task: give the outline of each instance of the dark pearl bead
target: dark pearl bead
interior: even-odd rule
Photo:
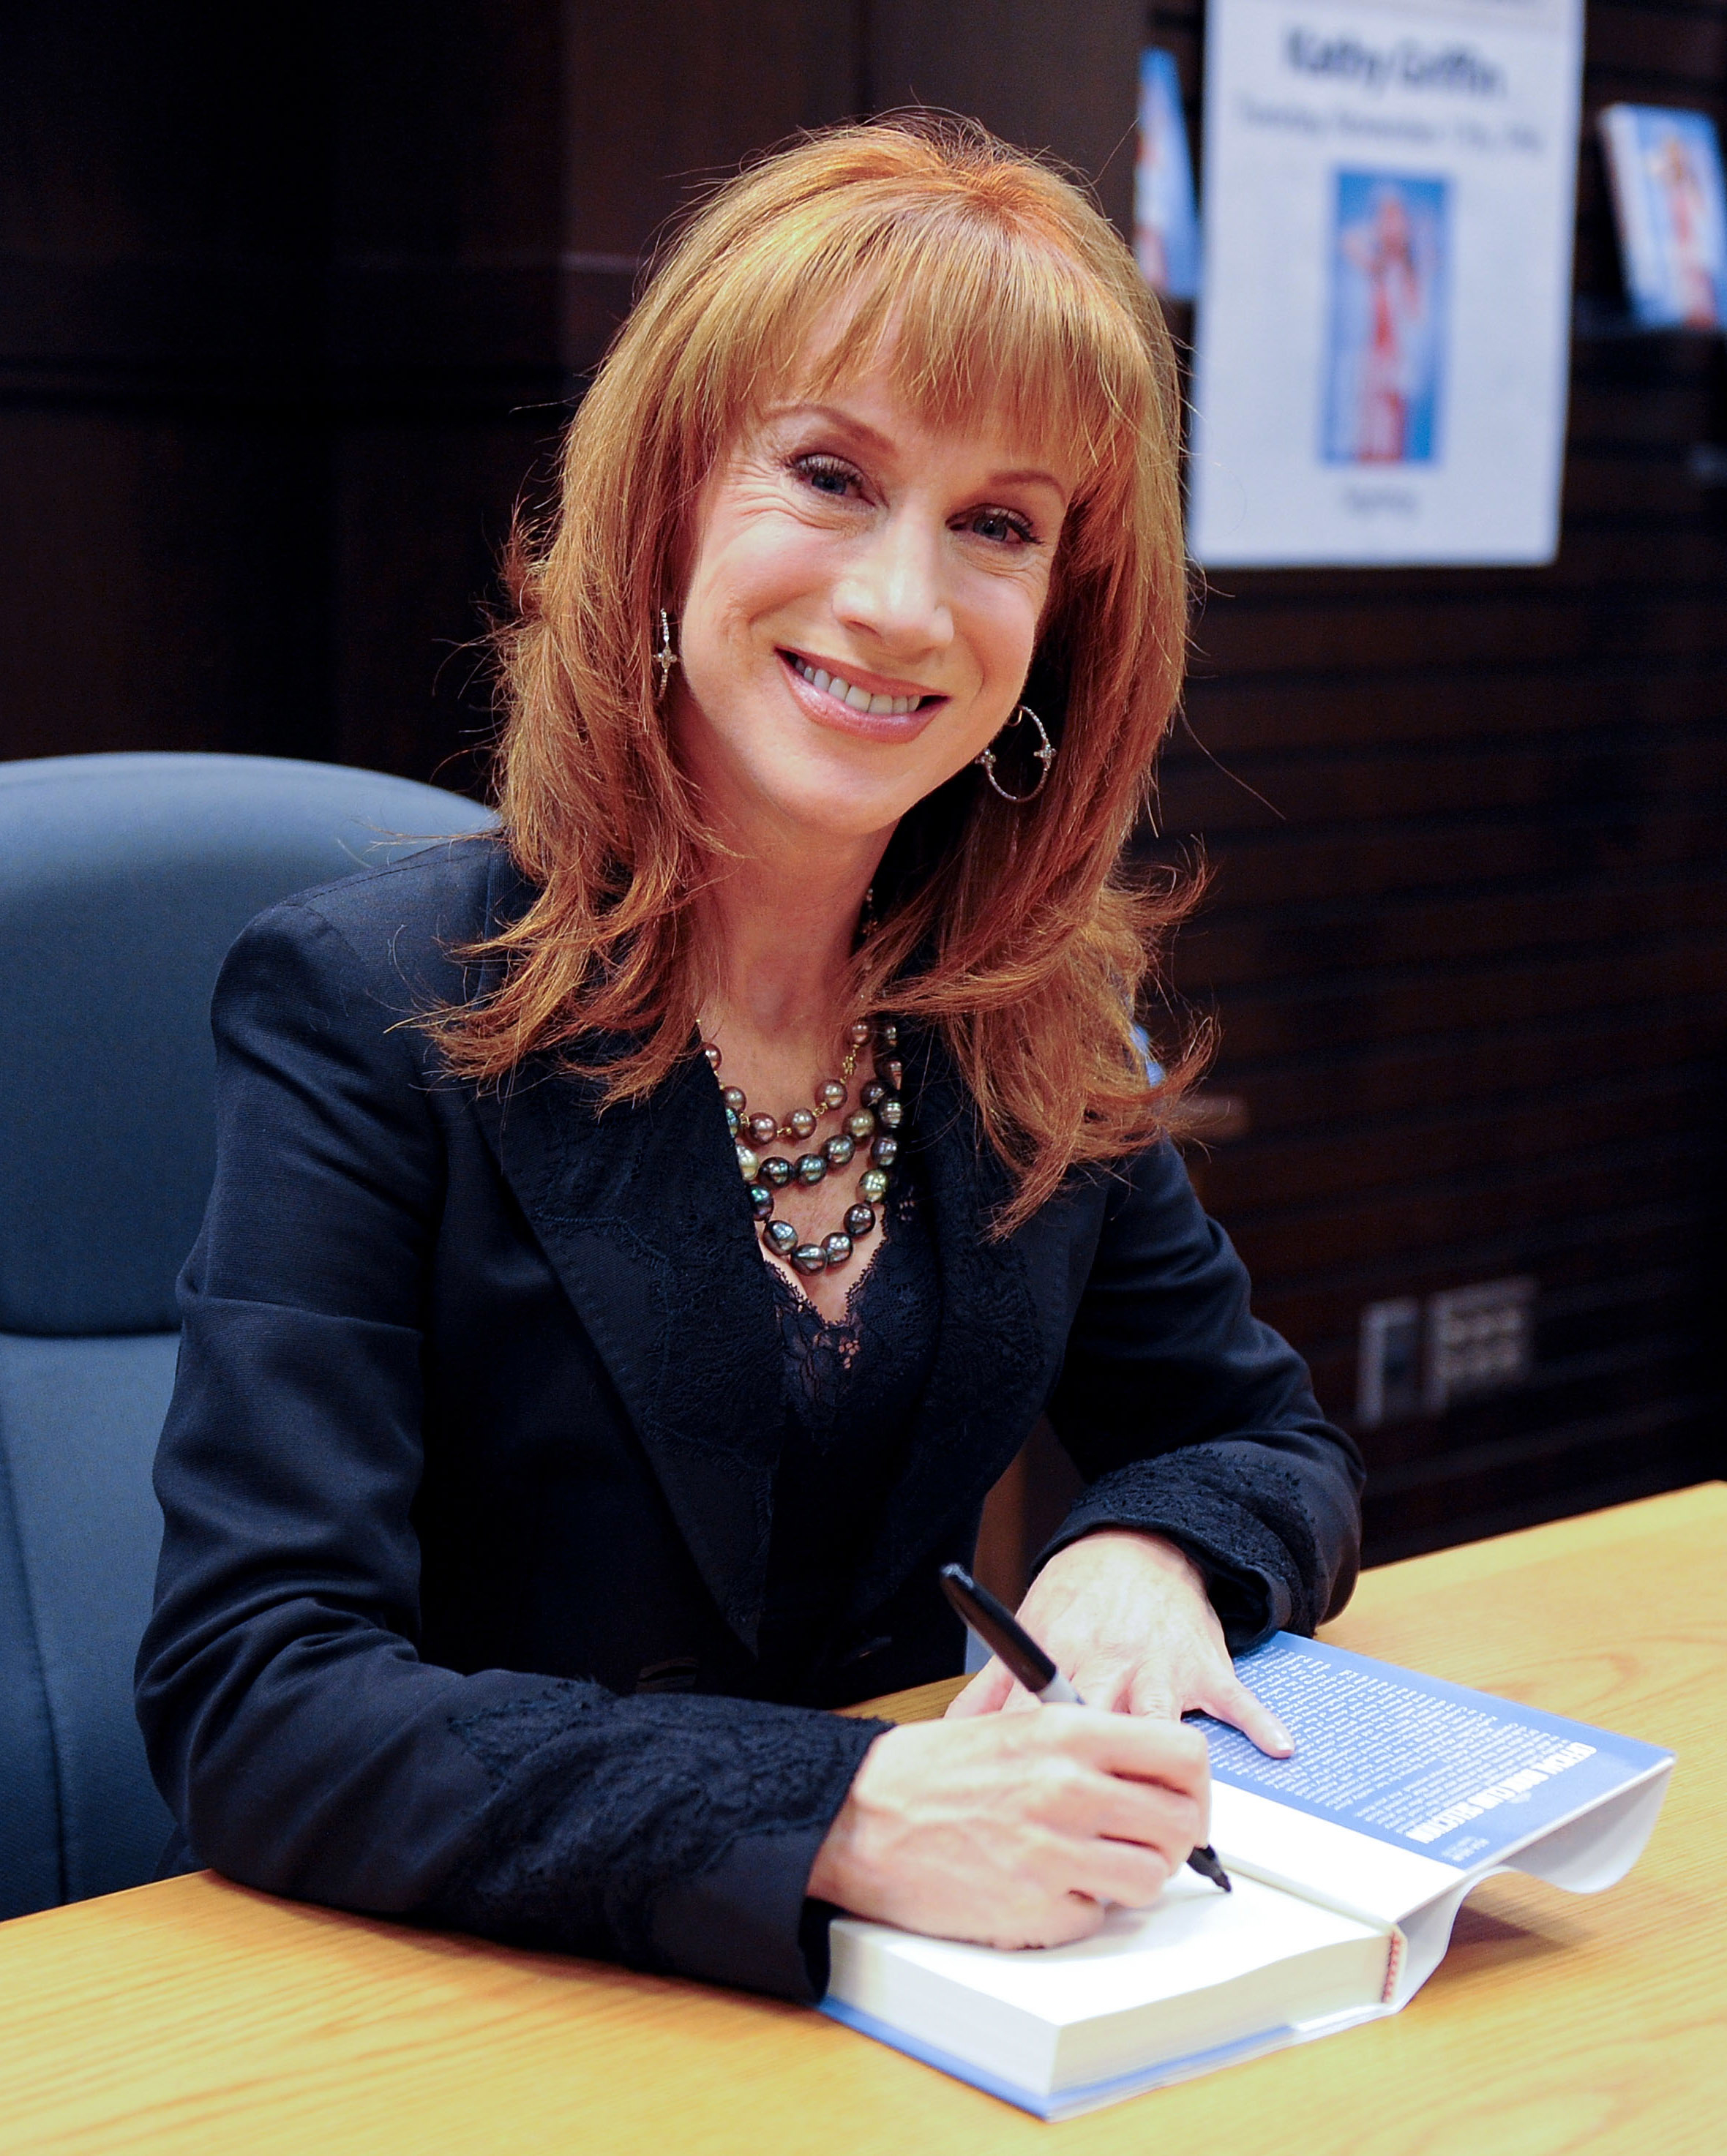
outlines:
[[[849,1209],[845,1217],[845,1229],[856,1240],[875,1229],[876,1216],[873,1207],[865,1203],[858,1203]]]
[[[882,1045],[889,1048],[896,1046],[898,1041],[898,1031],[897,1023],[891,1020],[882,1020],[876,1026],[876,1037]]]
[[[771,1155],[761,1160],[759,1175],[771,1186],[776,1188],[783,1188],[793,1179],[794,1171],[792,1163],[783,1156]]]
[[[851,1044],[861,1048],[869,1044],[873,1035],[874,1028],[869,1020],[858,1020],[851,1023],[847,1030],[847,1039]]]
[[[824,1156],[817,1153],[807,1153],[799,1157],[797,1165],[798,1178],[804,1184],[812,1187],[824,1181],[828,1171],[828,1163]]]
[[[891,1059],[876,1065],[877,1075],[887,1085],[891,1092],[898,1093],[903,1087],[903,1064],[898,1059]]]
[[[793,1111],[788,1119],[789,1127],[794,1136],[800,1139],[807,1140],[814,1132],[819,1118],[809,1109],[800,1108]]]
[[[711,1068],[717,1071],[721,1065],[722,1055],[719,1048],[712,1043],[703,1043],[702,1052]]]
[[[735,1086],[727,1086],[722,1090],[722,1099],[726,1106],[741,1116],[747,1107],[747,1097],[743,1090]]]
[[[881,1169],[890,1168],[895,1164],[899,1147],[899,1140],[891,1136],[884,1135],[876,1138],[871,1145],[870,1156],[872,1165]]]
[[[740,1143],[735,1147],[738,1167],[746,1183],[753,1183],[757,1178],[759,1170],[759,1159],[754,1152],[748,1147]]]
[[[841,1081],[836,1079],[824,1081],[817,1090],[816,1098],[820,1105],[825,1110],[835,1110],[844,1106],[849,1096],[847,1086]]]
[[[738,1137],[741,1129],[740,1121],[736,1112],[728,1107],[724,1111],[728,1131],[734,1139]]]
[[[845,1129],[854,1140],[860,1142],[868,1139],[874,1132],[876,1127],[876,1117],[869,1109],[860,1108],[846,1119]]]
[[[778,1135],[778,1124],[774,1116],[766,1113],[758,1113],[748,1119],[748,1134],[752,1142],[758,1146],[765,1146],[772,1142]]]
[[[876,1168],[866,1171],[860,1178],[858,1187],[861,1199],[871,1204],[878,1204],[886,1194],[888,1180],[887,1173]]]
[[[826,1141],[823,1150],[831,1168],[836,1169],[845,1167],[852,1158],[856,1151],[856,1142],[851,1135],[842,1132],[831,1137]]]
[[[796,1270],[806,1275],[818,1274],[825,1270],[828,1263],[827,1251],[824,1245],[818,1243],[808,1243],[798,1246],[791,1252],[791,1262]]]
[[[798,1231],[792,1223],[783,1219],[776,1219],[768,1220],[764,1231],[766,1240],[778,1255],[787,1258],[798,1245]]]
[[[853,1254],[852,1237],[842,1231],[835,1231],[825,1237],[822,1246],[825,1253],[827,1264],[830,1268],[840,1266],[849,1261]]]
[[[775,1202],[773,1189],[759,1180],[750,1186],[749,1194],[754,1216],[758,1221],[766,1219],[773,1214]]]
[[[889,1098],[881,1102],[876,1111],[877,1118],[885,1132],[897,1132],[904,1118],[903,1103],[897,1098]]]
[[[863,1108],[875,1110],[887,1096],[887,1088],[878,1081],[872,1081],[863,1086],[860,1097]]]

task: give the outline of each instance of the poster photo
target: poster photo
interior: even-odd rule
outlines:
[[[1330,244],[1330,303],[1324,362],[1324,458],[1332,465],[1431,465],[1437,459],[1440,360],[1446,341],[1445,232],[1449,182],[1389,172],[1339,169],[1334,176],[1334,208]]]
[[[1579,0],[1215,0],[1209,15],[1201,295],[1196,326],[1189,541],[1196,560],[1219,567],[1545,562],[1557,550],[1570,336],[1571,239],[1581,54]]]
[[[1615,105],[1600,114],[1630,305],[1636,319],[1645,326],[1714,330],[1727,326],[1727,212],[1719,137],[1709,115],[1685,110]]]

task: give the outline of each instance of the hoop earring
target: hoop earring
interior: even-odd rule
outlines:
[[[1015,795],[1003,787],[995,776],[995,757],[993,745],[982,750],[974,761],[983,768],[989,783],[1000,797],[1017,805],[1030,802],[1042,790],[1058,752],[1037,714],[1027,704],[1020,703],[1000,730],[996,738],[1024,719],[1029,720],[1036,729],[1041,743],[1032,754],[1041,767],[1037,779],[1028,793]]]
[[[674,643],[672,621],[666,610],[662,608],[658,610],[659,636],[652,654],[652,662],[657,672],[655,701],[663,700],[671,672],[680,661]]]

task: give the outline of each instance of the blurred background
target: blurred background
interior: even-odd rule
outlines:
[[[1727,379],[1719,333],[1631,326],[1592,115],[1611,101],[1727,109],[1727,0],[1588,0],[1562,547],[1548,568],[1214,572],[1149,853],[1179,855],[1202,838],[1215,881],[1177,956],[1182,991],[1221,1021],[1214,1140],[1195,1171],[1255,1275],[1259,1309],[1308,1356],[1327,1410],[1359,1432],[1370,1461],[1367,1555],[1378,1562],[1719,1473],[1727,1002]],[[957,109],[1072,162],[1131,231],[1138,56],[1148,43],[1174,54],[1189,131],[1201,147],[1202,7],[1123,0],[376,0],[261,13],[64,2],[4,11],[0,77],[0,757],[124,750],[218,750],[346,762],[478,790],[493,719],[479,636],[513,507],[543,499],[558,432],[621,316],[656,233],[699,185],[795,129],[917,101]],[[992,1512],[994,1575],[1005,1582],[1061,1497],[1065,1464],[1036,1441]]]

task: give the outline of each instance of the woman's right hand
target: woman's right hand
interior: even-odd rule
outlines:
[[[1100,1928],[1108,1902],[1147,1907],[1208,1832],[1210,1769],[1205,1739],[1180,1722],[1056,1705],[1030,1713],[905,1725],[885,1732],[871,1745],[818,1853],[807,1892],[850,1912],[925,1933],[1012,1948],[1056,1945],[1087,1936]]]

